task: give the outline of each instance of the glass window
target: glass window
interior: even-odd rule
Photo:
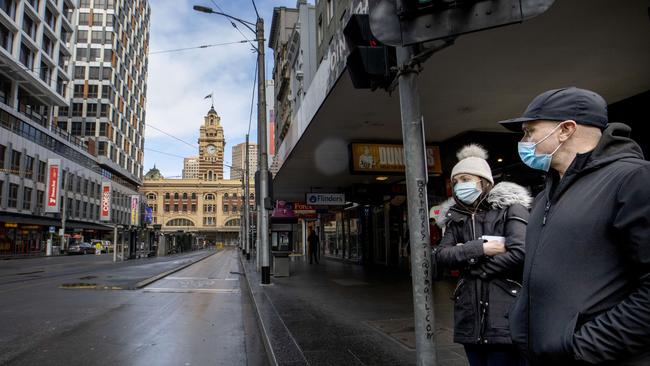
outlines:
[[[19,174],[20,166],[20,162],[22,154],[19,151],[13,150],[12,151],[11,169],[13,174]]]
[[[88,48],[86,47],[77,47],[76,52],[76,60],[79,61],[87,61],[88,59]]]
[[[88,31],[86,30],[78,30],[77,33],[77,42],[80,43],[87,43],[88,41]]]
[[[25,177],[31,179],[32,179],[33,175],[34,167],[34,158],[28,155],[25,155]]]
[[[88,61],[100,61],[100,53],[101,49],[99,48],[90,48],[89,50]]]
[[[28,210],[32,209],[31,208],[32,194],[32,188],[24,187],[23,196],[23,209]]]
[[[93,98],[94,99],[98,97],[98,85],[90,84],[88,86],[88,93],[87,97],[89,98]]]
[[[93,26],[102,26],[103,24],[103,14],[101,13],[94,13],[93,16]],[[96,3],[95,5],[95,9],[97,7]]]
[[[18,190],[19,186],[16,184],[10,183],[9,185],[8,200],[8,207],[12,208],[16,208],[17,206]]]
[[[103,41],[103,31],[92,31],[91,34],[91,43],[97,44],[101,44]]]
[[[79,25],[89,25],[89,20],[90,14],[88,13],[79,13]]]
[[[85,77],[85,67],[83,66],[75,66],[74,77],[77,79],[84,79]]]
[[[75,84],[73,90],[73,97],[76,98],[83,98],[84,96],[84,85],[79,84]]]
[[[89,67],[89,79],[92,80],[99,80],[99,67]]]

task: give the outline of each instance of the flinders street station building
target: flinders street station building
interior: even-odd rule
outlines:
[[[245,202],[243,186],[243,180],[224,180],[224,151],[226,143],[220,118],[213,106],[204,118],[204,124],[200,127],[198,165],[198,174],[190,179],[165,179],[155,167],[146,173],[143,184],[140,189],[148,206],[152,208],[152,223],[162,234],[186,237],[190,235],[195,243],[236,245],[239,237],[240,227]],[[254,209],[254,197],[252,192],[247,203]]]

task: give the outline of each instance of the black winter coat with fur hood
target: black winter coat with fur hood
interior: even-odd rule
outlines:
[[[434,249],[434,259],[437,266],[461,270],[461,276],[453,296],[454,304],[454,342],[465,344],[512,344],[511,340],[507,315],[509,309],[519,292],[524,260],[524,247],[526,226],[529,215],[528,208],[533,200],[526,189],[513,183],[503,182],[493,187],[479,207],[472,209],[456,203],[452,198],[443,207],[443,218],[437,225],[447,227],[439,246]],[[506,252],[492,257],[484,256],[482,235],[505,237]]]

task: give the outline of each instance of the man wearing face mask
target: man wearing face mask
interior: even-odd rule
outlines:
[[[533,99],[521,118],[499,122],[511,130],[524,130],[524,136],[519,144],[519,153],[523,162],[532,168],[548,172],[545,190],[535,198],[527,230],[525,260],[522,292],[509,316],[513,341],[525,351],[532,365],[650,365],[650,163],[644,160],[640,147],[629,138],[630,128],[622,123],[608,123],[607,104],[602,97],[591,91],[570,87],[545,92]]]
[[[526,189],[513,183],[503,182],[495,185],[487,160],[487,153],[479,145],[469,145],[458,151],[459,162],[453,168],[451,175],[454,192],[453,198],[443,205],[437,225],[447,227],[440,244],[434,249],[434,259],[437,266],[461,271],[461,276],[454,294],[454,341],[464,345],[471,366],[518,366],[523,364],[523,360],[511,340],[506,314],[519,292],[524,258],[525,229],[528,216],[528,207],[532,200]]]

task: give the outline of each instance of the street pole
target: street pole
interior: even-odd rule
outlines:
[[[116,262],[117,260],[117,224],[114,224],[113,237],[113,262]]]
[[[261,268],[261,284],[270,284],[269,231],[269,217],[265,206],[268,196],[268,167],[266,111],[265,72],[264,51],[265,47],[264,42],[264,22],[262,18],[258,16],[256,24],[256,30],[258,46],[258,117],[258,153],[260,164],[258,168],[259,174],[259,182],[260,186],[258,190],[260,194],[259,200],[257,235],[259,239],[259,245],[256,249],[260,252]]]
[[[243,225],[245,229],[244,232],[244,245],[246,257],[247,260],[250,260],[251,254],[251,249],[249,235],[250,208],[249,199],[250,192],[249,181],[249,158],[250,160],[249,151],[249,136],[250,135],[246,134],[245,159],[245,165],[243,174],[244,176],[244,198],[243,202],[244,206],[244,220]]]
[[[414,50],[412,46],[406,47],[397,47],[397,59],[399,70],[399,87],[403,140],[405,155],[408,211],[409,236],[411,251],[411,259],[417,366],[437,365],[437,359],[435,345],[435,328],[432,287],[430,235],[429,230],[427,195],[427,167],[425,151],[425,142],[423,118],[420,108],[420,99],[417,80],[418,73],[417,66],[413,62]]]
[[[71,172],[67,171],[62,181],[63,185],[63,197],[61,209],[61,231],[60,235],[61,239],[60,246],[60,251],[65,251],[66,247],[65,235],[66,219],[66,214],[67,204],[66,206],[67,198],[67,182],[69,178],[70,173]]]

